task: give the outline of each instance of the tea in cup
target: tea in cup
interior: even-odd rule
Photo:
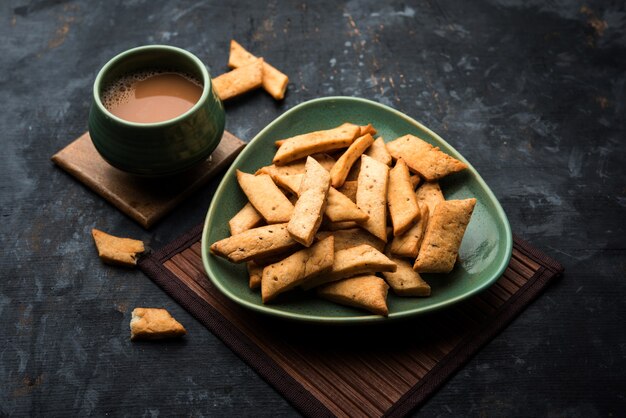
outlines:
[[[141,176],[154,177],[176,174],[186,170],[205,160],[218,145],[224,131],[225,115],[222,104],[212,88],[211,79],[205,66],[197,57],[185,50],[170,46],[154,45],[135,48],[122,53],[110,60],[101,70],[95,80],[93,91],[93,101],[89,117],[89,132],[94,146],[104,159],[118,169]]]

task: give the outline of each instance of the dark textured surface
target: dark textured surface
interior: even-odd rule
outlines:
[[[425,416],[602,416],[623,414],[626,382],[626,221],[626,157],[624,116],[626,112],[626,10],[623,1],[545,1],[293,2],[81,2],[12,0],[0,3],[0,85],[2,148],[0,155],[1,264],[0,305],[0,415],[220,416],[224,415],[291,416],[297,413],[270,387],[140,272],[103,266],[97,258],[89,234],[92,227],[145,240],[151,247],[158,248],[203,219],[217,182],[201,190],[150,231],[146,231],[57,168],[48,158],[85,130],[92,82],[99,68],[117,52],[145,43],[169,43],[195,52],[215,75],[226,70],[228,42],[232,37],[291,76],[287,98],[278,104],[260,90],[227,105],[227,129],[246,141],[286,109],[311,98],[330,95],[360,96],[390,105],[419,120],[444,137],[473,163],[501,201],[515,232],[565,265],[566,274],[481,352],[418,412]],[[190,331],[184,342],[131,344],[127,336],[131,309],[136,306],[166,306]]]

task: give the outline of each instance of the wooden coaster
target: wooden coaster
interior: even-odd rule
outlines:
[[[224,167],[232,162],[246,143],[225,130],[219,145],[207,160],[190,170],[175,176],[162,179],[152,179],[140,178],[122,171],[110,165],[98,154],[87,132],[53,156],[52,161],[140,224],[145,228],[149,228],[192,193],[207,182]]]

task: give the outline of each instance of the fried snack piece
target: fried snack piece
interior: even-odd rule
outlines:
[[[272,179],[274,180],[275,184],[287,191],[297,196],[300,189],[300,187],[304,174],[285,175],[279,174],[271,174]]]
[[[298,198],[293,211],[293,215],[288,223],[287,229],[292,238],[303,245],[308,247],[312,244],[315,234],[319,228],[327,203],[328,192],[330,185],[330,174],[315,160],[311,157],[307,157],[305,173],[302,180],[298,194]]]
[[[317,242],[310,247],[299,251],[284,259],[274,264],[269,265],[263,269],[261,285],[262,303],[267,303],[274,299],[277,295],[295,287],[306,281],[308,279],[324,273],[328,271],[332,268],[334,257],[334,238],[331,236]]]
[[[356,181],[345,181],[343,185],[339,188],[337,190],[346,196],[352,201],[356,203],[356,195],[358,187],[358,182]]]
[[[350,221],[361,222],[366,221],[370,216],[359,208],[356,204],[346,196],[341,193],[334,188],[329,189],[327,208],[326,206],[325,214],[331,222],[345,222]]]
[[[281,72],[267,62],[263,62],[262,73],[262,83],[263,87],[274,99],[279,100],[283,99],[289,81],[287,75]],[[238,68],[250,64],[256,60],[257,58],[242,47],[240,44],[233,40],[231,40],[230,47],[230,52],[228,65],[232,68]]]
[[[277,166],[281,166],[293,161],[300,159],[313,154],[348,147],[360,133],[360,127],[349,123],[344,123],[338,127],[331,129],[312,132],[287,138],[277,151],[272,162]]]
[[[318,295],[333,302],[353,307],[365,309],[377,315],[388,316],[388,309],[386,301],[389,286],[379,277],[371,275],[366,275],[346,279],[325,285],[317,289]]]
[[[352,166],[355,162],[374,141],[373,137],[368,133],[356,139],[341,156],[330,171],[331,181],[332,186],[336,188],[342,186],[345,181]]]
[[[219,98],[224,101],[242,94],[262,86],[263,76],[263,59],[259,58],[251,63],[221,75],[212,79],[212,85]]]
[[[396,264],[382,253],[369,245],[365,244],[349,248],[335,252],[333,265],[331,271],[325,274],[303,283],[302,288],[309,289],[330,282],[357,275],[386,271],[396,271]]]
[[[293,240],[287,231],[287,223],[283,223],[254,228],[216,242],[210,246],[211,253],[225,258],[232,262],[237,263],[244,262],[259,258],[267,257],[287,251],[292,248],[299,245],[295,240]]]
[[[262,167],[256,171],[255,175],[262,174],[268,174],[273,176],[278,175],[289,175],[304,174],[306,159],[303,159],[280,166],[272,165]],[[327,154],[320,153],[311,155],[314,159],[328,171],[331,170],[336,161],[335,159]]]
[[[249,289],[255,289],[260,287],[262,278],[263,266],[258,265],[255,261],[248,261],[246,265],[249,277]]]
[[[132,318],[130,322],[131,340],[148,339],[159,339],[179,337],[187,333],[183,325],[176,321],[166,309],[156,308],[135,308],[132,312]]]
[[[356,221],[361,222],[366,220],[370,217],[366,213],[360,210],[354,202],[331,186],[328,192],[327,203],[324,215],[332,222]],[[281,187],[297,195],[302,178],[301,174],[289,176],[279,175],[273,176],[275,183]]]
[[[360,132],[359,136],[362,136],[367,134],[374,135],[378,132],[377,131],[370,122],[368,125],[364,125],[360,126]]]
[[[263,223],[263,218],[249,202],[233,217],[229,221],[229,227],[231,235],[235,235],[245,231],[252,228],[259,226]]]
[[[397,264],[397,268],[396,272],[384,272],[382,273],[386,281],[396,294],[400,296],[412,296],[425,297],[431,295],[431,289],[428,283],[423,280],[419,274],[412,267],[411,263],[401,258],[390,256],[390,259]]]
[[[266,174],[254,175],[242,172],[238,169],[236,173],[239,184],[242,190],[247,196],[249,201],[264,219],[268,224],[287,222],[290,220],[294,210],[294,206],[275,184],[272,180],[270,176]]]
[[[137,261],[137,255],[145,251],[144,245],[142,241],[128,238],[121,238],[110,235],[100,230],[93,228],[92,234],[100,259],[105,263],[113,265],[126,266],[135,266]]]
[[[450,200],[439,203],[430,217],[423,241],[417,258],[413,267],[415,271],[422,273],[448,273],[453,269],[464,234],[476,203],[476,198],[461,200]]]
[[[394,237],[389,248],[391,253],[399,256],[408,257],[415,259],[418,255],[419,251],[424,235],[428,221],[429,213],[428,205],[423,204],[420,206],[421,214],[420,219],[407,231],[404,234]]]
[[[412,135],[406,135],[386,144],[388,150],[394,159],[403,158],[410,168],[428,181],[432,181],[437,180],[449,174],[457,172],[467,168],[466,164],[444,153],[440,149],[417,137]]]
[[[393,227],[393,235],[396,236],[400,235],[407,231],[419,218],[421,214],[416,195],[410,180],[410,176],[408,168],[403,159],[399,158],[396,162],[395,166],[389,171],[389,183],[387,195],[387,202]]]
[[[389,166],[392,164],[392,157],[386,147],[383,137],[378,137],[366,151],[365,154],[378,161]]]
[[[335,251],[338,251],[354,247],[365,244],[374,248],[381,252],[384,251],[385,243],[368,232],[360,228],[353,228],[349,229],[345,229],[334,231],[319,231],[316,236],[319,241],[329,236],[334,236],[334,247]]]
[[[421,206],[426,205],[428,206],[430,214],[433,214],[436,206],[440,203],[444,201],[445,199],[438,182],[424,182],[416,191],[416,196],[418,201]]]
[[[386,165],[366,155],[361,155],[361,170],[359,174],[356,201],[358,207],[369,215],[369,219],[361,224],[362,227],[385,242],[387,242],[386,226],[387,198],[388,180],[389,167]]]

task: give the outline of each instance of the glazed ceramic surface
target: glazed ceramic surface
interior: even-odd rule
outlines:
[[[191,53],[175,47],[160,45],[153,45],[135,48],[121,53],[108,62],[99,73],[94,83],[92,104],[89,117],[89,132],[94,145],[103,158],[112,165],[124,171],[141,176],[152,177],[172,175],[186,170],[206,159],[218,145],[223,133],[225,122],[225,115],[222,103],[213,90],[209,74],[202,62]],[[190,74],[203,82],[203,92],[198,102],[187,112],[173,119],[156,123],[133,123],[116,117],[105,108],[100,97],[103,90],[108,84],[124,75],[138,71],[159,68]]]
[[[455,149],[436,134],[413,119],[391,108],[368,100],[344,97],[328,97],[314,100],[298,105],[272,122],[254,138],[233,163],[216,191],[206,217],[202,239],[202,256],[205,269],[212,283],[228,297],[239,304],[262,313],[297,320],[343,324],[388,321],[420,314],[450,306],[486,288],[499,278],[508,264],[512,249],[512,235],[506,215],[496,198],[475,169]],[[468,164],[468,170],[443,178],[440,183],[446,199],[460,199],[475,197],[478,201],[459,250],[459,261],[450,274],[422,274],[423,278],[431,285],[432,294],[429,298],[398,297],[390,289],[388,299],[389,317],[385,318],[323,300],[299,290],[286,294],[274,303],[263,306],[259,290],[251,290],[248,286],[248,277],[245,264],[235,264],[209,253],[211,243],[229,236],[228,222],[247,201],[236,180],[235,169],[253,173],[262,166],[270,165],[276,148],[273,141],[312,131],[332,128],[348,121],[360,125],[372,123],[386,142],[406,134],[413,134],[439,147],[445,152]]]

